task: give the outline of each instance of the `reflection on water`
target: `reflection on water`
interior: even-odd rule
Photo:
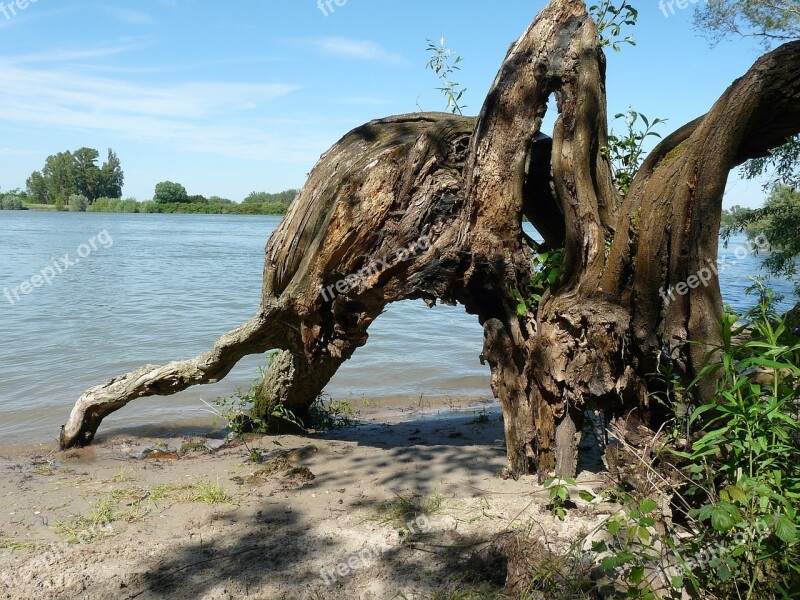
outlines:
[[[55,438],[74,401],[88,387],[138,366],[192,356],[206,350],[216,337],[252,316],[259,303],[264,242],[280,220],[276,217],[0,212],[0,440],[6,445]],[[475,317],[466,314],[461,307],[438,306],[431,310],[421,301],[392,305],[370,328],[370,342],[342,367],[326,391],[334,397],[394,397],[417,400],[420,395],[489,397],[488,368],[479,364],[483,333]],[[140,400],[108,419],[107,424],[136,426],[208,417],[200,398],[211,399],[249,385],[264,357],[248,357],[222,383],[192,389],[173,397]],[[113,247],[99,249],[12,305],[1,295],[2,290],[20,285],[67,252],[74,258],[79,247],[105,229],[113,239]],[[725,299],[741,310],[747,303],[743,296],[748,276],[757,273],[758,258],[748,257],[728,267],[722,277]],[[725,253],[731,255],[745,241],[738,238]],[[776,287],[790,298],[791,286],[783,282]]]

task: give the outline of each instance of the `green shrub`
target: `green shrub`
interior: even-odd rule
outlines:
[[[139,213],[139,203],[135,199],[131,198],[127,198],[120,202],[120,212],[127,213]]]
[[[702,436],[693,443],[690,452],[674,452],[689,463],[684,468],[693,483],[682,493],[694,507],[689,516],[703,524],[689,542],[689,553],[698,553],[708,547],[724,549],[706,567],[694,573],[703,592],[725,597],[759,598],[786,597],[781,595],[800,588],[800,540],[797,509],[800,498],[800,427],[800,341],[787,330],[785,320],[773,311],[774,294],[758,281],[753,288],[760,293],[760,304],[746,315],[746,325],[737,325],[739,316],[726,309],[721,322],[722,344],[709,352],[707,362],[693,385],[706,377],[719,377],[718,389],[713,401],[696,409],[691,416],[690,425],[701,429]],[[735,341],[748,333],[750,339],[742,342]]]
[[[69,211],[74,212],[86,212],[87,208],[89,205],[88,199],[84,196],[79,194],[74,194],[70,196],[68,201]]]
[[[660,394],[659,402],[672,402],[676,416],[701,380],[711,376],[719,383],[712,401],[695,409],[686,419],[690,449],[684,450],[679,438],[687,434],[685,426],[678,435],[670,436],[653,458],[641,462],[617,488],[604,491],[623,507],[588,534],[602,533],[599,539],[593,536],[589,557],[578,552],[588,538],[579,539],[566,556],[556,556],[550,563],[532,567],[531,590],[544,590],[552,572],[577,561],[595,561],[603,577],[594,583],[593,595],[605,585],[614,584],[614,598],[656,599],[685,597],[716,599],[791,599],[800,587],[800,534],[797,511],[800,491],[800,340],[787,328],[785,319],[774,312],[774,294],[759,282],[748,291],[757,291],[761,300],[740,325],[740,317],[726,309],[720,323],[722,344],[710,347],[703,368],[691,385]],[[548,480],[550,510],[562,521],[573,507],[569,492],[573,480]],[[661,518],[662,506],[671,508],[672,520]],[[595,495],[582,489],[579,494],[584,501],[594,500]],[[659,375],[674,383],[667,372]],[[663,473],[673,473],[668,480]]]
[[[0,210],[24,210],[24,205],[23,200],[19,197],[15,195],[11,194],[7,194],[0,198]]]

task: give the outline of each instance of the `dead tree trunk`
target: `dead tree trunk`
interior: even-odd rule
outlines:
[[[761,155],[800,128],[800,42],[787,44],[759,60],[748,73],[729,88],[708,114],[685,126],[657,147],[638,175],[624,204],[613,187],[610,169],[601,149],[608,143],[604,84],[605,62],[595,27],[580,2],[552,2],[511,50],[488,97],[472,140],[467,186],[471,218],[463,235],[469,236],[473,262],[466,274],[467,286],[486,324],[486,355],[492,365],[494,389],[504,407],[510,471],[514,475],[538,467],[539,477],[573,475],[580,417],[587,406],[638,411],[645,423],[659,419],[649,402],[647,375],[655,372],[661,351],[668,350],[687,380],[694,378],[708,349],[686,343],[688,339],[715,343],[722,303],[715,269],[722,197],[729,170],[749,158]],[[526,140],[537,133],[549,94],[556,94],[560,114],[555,127],[551,161],[557,206],[563,211],[566,255],[560,276],[533,313],[519,319],[512,289],[523,290],[529,275],[526,249],[519,237],[519,216],[525,205],[537,199],[526,198],[520,166],[526,164]],[[671,301],[669,291],[685,281],[685,294]],[[711,396],[713,380],[703,388],[700,401]],[[707,285],[699,285],[700,273],[708,274]]]
[[[580,0],[552,0],[508,52],[478,119],[423,113],[374,121],[349,133],[323,156],[267,246],[261,311],[247,325],[221,338],[209,354],[160,367],[148,366],[86,391],[62,430],[61,447],[90,443],[103,417],[139,396],[174,393],[191,385],[219,380],[242,355],[277,348],[286,350],[265,384],[299,410],[310,405],[342,362],[367,341],[367,328],[388,303],[405,299],[462,303],[484,326],[484,351],[492,370],[492,388],[504,411],[509,474],[574,475],[578,439],[585,407],[638,411],[645,422],[660,418],[649,404],[648,376],[666,351],[687,379],[698,373],[704,351],[686,340],[717,340],[716,322],[722,307],[715,265],[723,189],[729,170],[749,158],[758,157],[800,130],[800,42],[788,43],[763,57],[726,91],[710,111],[665,139],[645,161],[624,201],[616,191],[604,149],[607,144],[605,59],[595,26]],[[550,247],[566,247],[561,276],[532,311],[519,317],[514,291],[525,292],[531,277],[531,248],[520,223],[526,214]],[[556,96],[559,115],[552,140],[539,130],[550,95]]]
[[[431,304],[439,300],[453,305],[460,296],[460,276],[469,260],[469,251],[457,241],[464,217],[463,172],[475,119],[439,113],[419,113],[371,122],[347,134],[319,160],[288,213],[267,244],[261,311],[246,325],[220,339],[213,350],[194,359],[157,366],[150,365],[90,389],[79,399],[61,433],[61,448],[90,444],[103,418],[138,397],[173,394],[194,385],[219,381],[242,356],[279,348],[292,353],[291,368],[278,360],[266,384],[285,392],[292,408],[302,414],[342,363],[367,341],[367,328],[389,303],[406,299],[422,299]]]

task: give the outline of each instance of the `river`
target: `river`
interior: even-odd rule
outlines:
[[[52,213],[25,211],[0,211],[0,445],[13,445],[55,439],[75,400],[90,386],[144,364],[189,357],[207,350],[218,336],[249,318],[259,305],[264,245],[281,217],[81,213]],[[370,328],[370,342],[342,367],[325,391],[334,398],[369,397],[411,402],[421,397],[491,397],[488,367],[479,363],[483,334],[476,317],[467,315],[461,307],[438,306],[430,310],[422,301],[393,304]],[[248,387],[264,357],[244,359],[222,383],[191,389],[170,398],[153,398],[137,401],[107,419],[103,428],[171,423],[207,416],[201,398],[208,400]],[[720,277],[725,300],[740,311],[751,302],[743,295],[750,276],[758,274],[759,259],[749,254],[740,259],[734,253],[747,242],[739,236],[719,256],[728,262]],[[772,285],[786,296],[785,307],[791,306],[792,286],[783,280]]]

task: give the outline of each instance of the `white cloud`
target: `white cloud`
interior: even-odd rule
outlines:
[[[45,63],[51,64],[56,63],[66,63],[78,60],[87,60],[112,56],[124,53],[139,47],[139,44],[126,44],[122,45],[79,50],[51,50],[15,56],[4,57],[3,63],[14,65]]]
[[[307,41],[313,47],[327,56],[349,58],[363,60],[386,62],[393,64],[406,64],[407,62],[401,55],[389,52],[380,45],[374,42],[337,37],[326,37],[322,38],[313,38]]]
[[[13,125],[67,129],[115,135],[127,139],[191,151],[206,152],[235,158],[313,162],[320,153],[320,140],[296,136],[296,128],[276,123],[271,127],[255,127],[250,124],[264,114],[266,105],[299,89],[296,85],[281,83],[258,84],[209,81],[194,81],[170,84],[128,82],[117,78],[86,74],[67,65],[56,68],[39,66],[49,53],[20,57],[0,64],[0,79],[3,89],[0,95],[0,121]],[[87,53],[73,52],[69,57],[82,58]]]
[[[117,7],[103,6],[104,11],[113,17],[127,24],[142,25],[147,25],[156,23],[156,20],[151,16],[143,12],[137,10],[121,8]]]

